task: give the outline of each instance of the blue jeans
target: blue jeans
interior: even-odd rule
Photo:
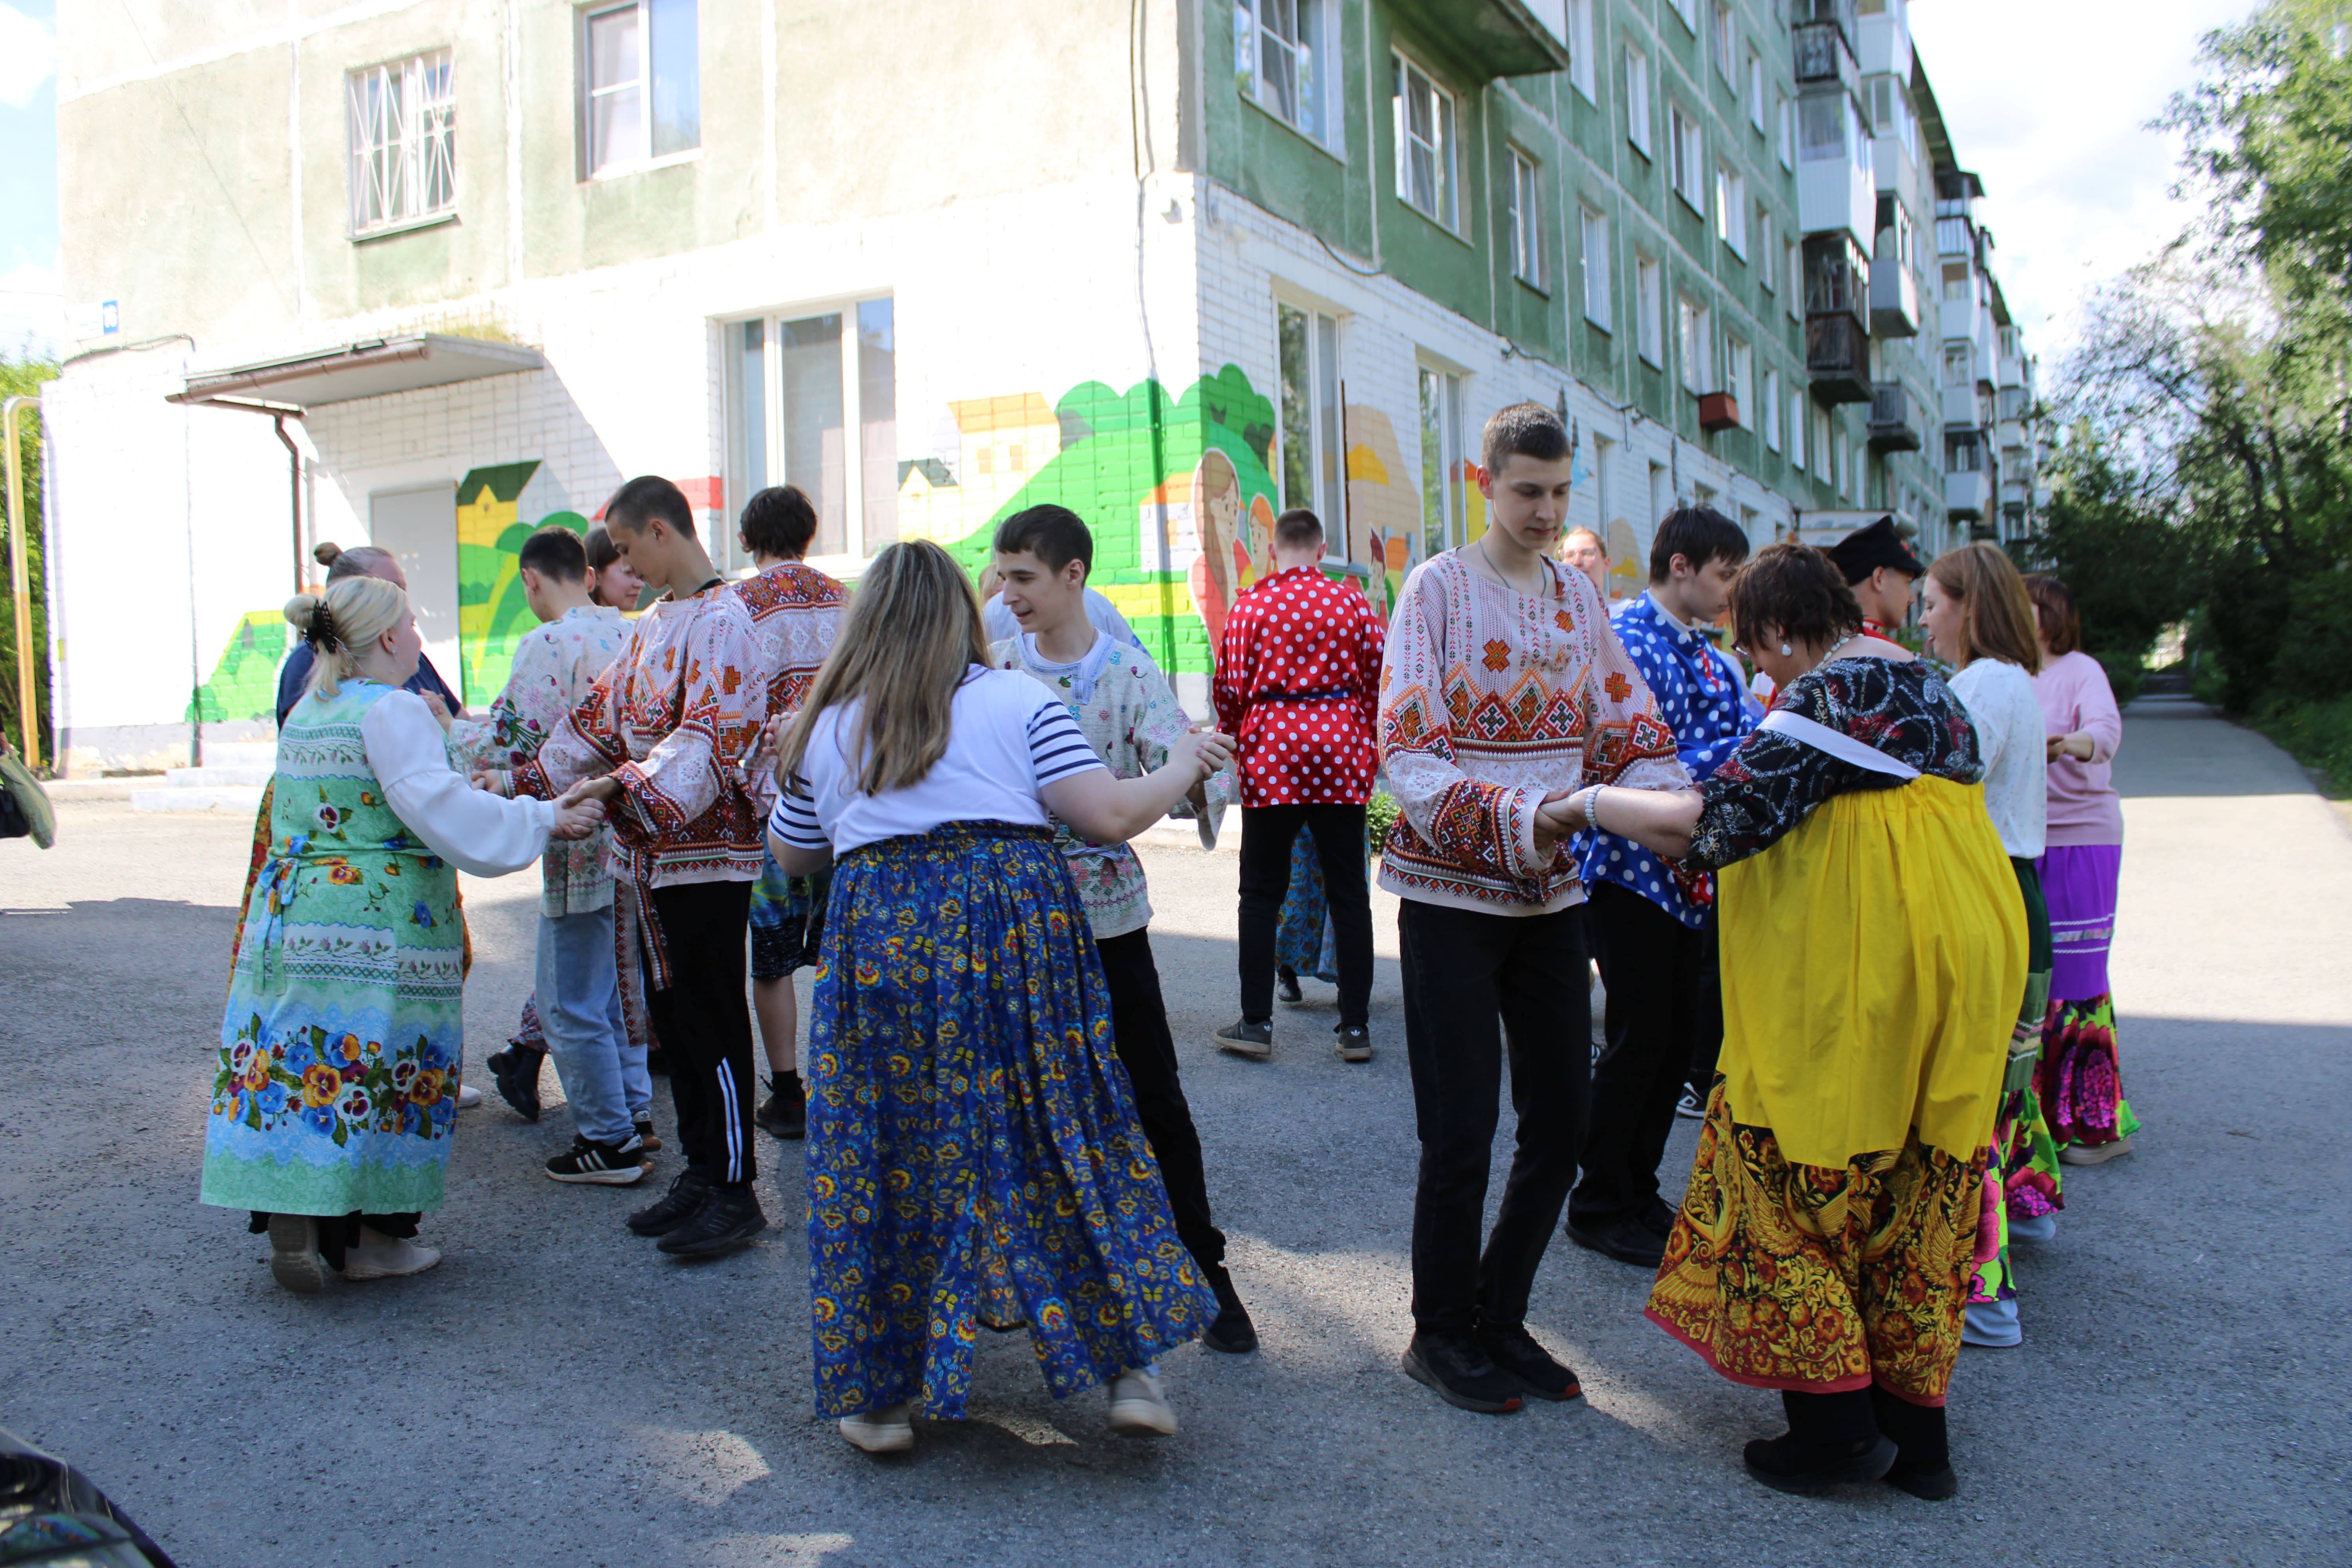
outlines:
[[[614,909],[610,907],[561,917],[541,916],[537,945],[537,998],[543,1031],[581,1135],[603,1143],[624,1143],[632,1134],[635,1119],[649,1113],[652,1096],[646,1048],[630,1045],[620,1003]]]

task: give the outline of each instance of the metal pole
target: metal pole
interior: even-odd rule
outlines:
[[[18,440],[18,417],[21,408],[39,401],[31,395],[14,395],[0,404],[0,440],[5,440],[6,506],[11,548],[11,583],[14,605],[22,750],[28,766],[38,767],[41,759],[37,718],[27,559],[21,488],[21,465]]]
[[[286,413],[277,413],[272,416],[276,434],[289,454],[290,478],[289,483],[292,555],[293,592],[299,595],[304,591],[305,575],[302,520],[302,463],[299,447],[286,430]]]

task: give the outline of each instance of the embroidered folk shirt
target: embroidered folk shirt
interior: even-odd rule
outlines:
[[[601,605],[578,606],[531,631],[517,645],[509,681],[484,718],[454,721],[447,735],[448,752],[461,773],[509,771],[533,760],[545,742],[589,694],[595,680],[616,658],[629,636],[629,624],[619,610]],[[611,830],[602,826],[587,838],[576,841],[551,840],[542,858],[542,912],[551,917],[587,912],[610,905],[614,883],[605,865]]]
[[[844,584],[799,562],[783,562],[730,585],[751,616],[755,641],[768,684],[768,712],[784,720],[798,712],[817,672],[831,651],[849,595]],[[775,736],[765,738],[744,767],[746,791],[763,821],[778,793],[773,767]]]
[[[1314,566],[1297,566],[1277,573],[1240,595],[1224,625],[1212,691],[1220,729],[1236,739],[1243,806],[1330,804],[1361,805],[1369,801],[1377,763],[1374,737],[1385,629],[1366,596],[1351,584],[1333,581]]]
[[[1544,562],[1552,580],[1549,592],[1526,595],[1480,575],[1454,550],[1416,567],[1402,592],[1388,639],[1379,709],[1381,765],[1401,808],[1382,854],[1381,885],[1402,898],[1492,913],[1528,916],[1570,907],[1583,898],[1575,858],[1566,839],[1540,858],[1535,847],[1536,810],[1549,793],[1599,783],[1639,788],[1681,788],[1690,781],[1646,683],[1612,631],[1590,578],[1559,562]]]

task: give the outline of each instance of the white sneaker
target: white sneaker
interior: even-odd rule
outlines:
[[[915,1439],[908,1402],[876,1407],[862,1414],[841,1417],[837,1426],[843,1436],[863,1451],[873,1454],[902,1452],[912,1447]]]
[[[362,1280],[413,1275],[430,1269],[441,1260],[441,1252],[407,1238],[394,1240],[362,1226],[362,1244],[346,1249],[343,1275],[346,1280]]]
[[[1148,1372],[1133,1371],[1118,1374],[1109,1382],[1109,1423],[1113,1430],[1125,1435],[1141,1436],[1169,1436],[1177,1433],[1177,1414],[1164,1395],[1156,1376]]]
[[[483,1097],[480,1089],[470,1084],[461,1084],[457,1096],[457,1105],[459,1110],[469,1109],[481,1103]]]
[[[270,1264],[272,1275],[281,1286],[295,1293],[316,1294],[324,1290],[328,1270],[318,1246],[317,1221],[309,1215],[272,1214],[268,1223],[273,1250]]]

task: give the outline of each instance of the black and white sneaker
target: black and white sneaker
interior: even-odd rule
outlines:
[[[1675,1106],[1675,1114],[1679,1119],[1704,1120],[1706,1113],[1706,1102],[1696,1089],[1685,1089]]]
[[[1273,1039],[1270,1021],[1255,1021],[1241,1019],[1216,1032],[1213,1038],[1218,1047],[1230,1053],[1255,1059],[1269,1059],[1273,1054]]]
[[[1303,1004],[1304,999],[1298,978],[1295,972],[1284,968],[1277,971],[1277,998],[1286,1004],[1292,1005]]]
[[[1336,1053],[1340,1060],[1350,1063],[1369,1062],[1373,1055],[1367,1026],[1340,1025],[1334,1027]]]
[[[546,1058],[547,1052],[511,1044],[509,1048],[485,1058],[500,1097],[524,1120],[536,1124],[542,1110],[538,1087],[541,1066]]]
[[[620,1185],[632,1184],[643,1178],[646,1169],[641,1140],[634,1133],[623,1143],[602,1143],[576,1134],[572,1150],[547,1162],[545,1171],[551,1179],[563,1183]]]
[[[665,1146],[657,1134],[650,1114],[637,1119],[634,1122],[635,1132],[645,1152],[648,1154],[658,1152]]]

